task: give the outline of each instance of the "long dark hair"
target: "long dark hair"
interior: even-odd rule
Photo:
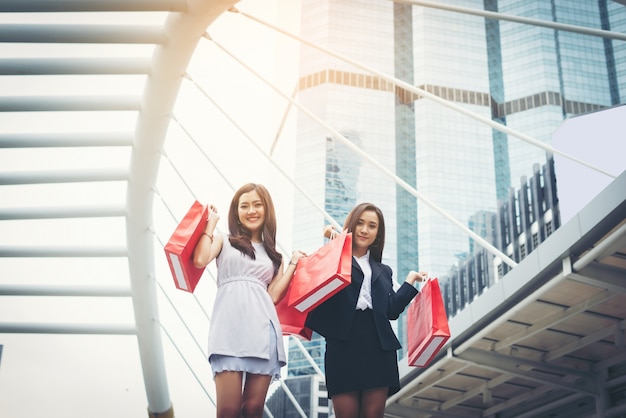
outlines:
[[[255,260],[255,251],[251,241],[251,232],[239,223],[239,217],[238,212],[239,200],[242,194],[255,191],[259,194],[265,213],[265,218],[263,226],[262,235],[263,245],[274,266],[274,274],[275,276],[282,262],[282,256],[276,249],[276,231],[277,227],[275,211],[272,199],[266,188],[259,184],[249,183],[242,186],[235,194],[232,199],[229,210],[228,221],[230,236],[229,240],[232,246],[244,254]]]
[[[369,248],[371,257],[376,261],[380,263],[382,262],[382,256],[385,240],[385,225],[383,213],[378,207],[370,203],[361,203],[353,208],[348,215],[344,224],[344,231],[353,232],[357,225],[359,219],[364,211],[374,211],[378,218],[379,224],[376,238]]]

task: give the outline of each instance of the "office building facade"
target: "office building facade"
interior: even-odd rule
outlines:
[[[383,261],[394,269],[394,277],[401,282],[409,270],[420,269],[441,277],[473,251],[467,234],[442,216],[442,211],[477,231],[485,229],[476,213],[494,213],[522,176],[531,176],[534,164],[546,164],[546,149],[509,135],[432,100],[393,85],[380,74],[396,77],[484,118],[492,120],[549,145],[552,133],[569,117],[622,103],[626,94],[626,43],[608,38],[532,24],[484,17],[434,8],[371,0],[331,1],[302,0],[302,37],[366,67],[356,66],[304,44],[301,49],[298,101],[343,137],[339,138],[306,114],[298,114],[296,181],[340,223],[353,204],[367,200],[380,206],[385,215],[387,235]],[[451,0],[438,3],[581,27],[626,33],[626,6],[612,0],[486,0],[482,1]],[[322,245],[323,216],[304,199],[295,201],[294,247],[312,249]],[[393,179],[346,147],[332,146],[343,142],[344,137],[429,199],[425,203],[396,185]],[[399,339],[404,340],[405,326],[403,317],[397,322]]]
[[[497,212],[479,212],[470,218],[485,228],[477,233],[517,263],[522,261],[561,226],[561,220],[554,163],[554,158],[550,156],[545,165],[534,164],[531,178],[521,177],[519,189],[510,188],[508,199],[501,201]],[[509,266],[480,246],[473,246],[467,257],[451,267],[441,286],[442,294],[448,317],[454,316],[511,270]]]
[[[327,418],[332,416],[332,408],[327,395],[327,391],[324,380],[317,375],[313,374],[294,377],[285,378],[284,384],[289,392],[288,394],[282,386],[272,393],[266,401],[266,405],[273,417],[288,418],[299,418],[302,416],[293,403],[292,396],[307,418]],[[270,417],[266,412],[263,417]]]

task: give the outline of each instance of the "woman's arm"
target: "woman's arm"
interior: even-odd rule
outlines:
[[[337,237],[340,233],[341,232],[336,231],[332,225],[326,225],[323,230],[323,236],[328,239],[333,239]]]
[[[223,242],[223,237],[220,235],[214,236],[214,232],[217,224],[220,218],[215,207],[213,205],[209,205],[209,216],[207,224],[193,252],[193,263],[196,268],[204,268],[214,259],[220,254]]]
[[[418,294],[418,290],[414,287],[414,283],[418,281],[420,282],[427,278],[427,272],[420,272],[410,271],[407,275],[405,281],[397,291],[395,292],[391,289],[387,313],[387,317],[391,320],[397,319],[414,297]]]
[[[421,282],[427,279],[428,275],[427,272],[420,272],[410,271],[407,275],[405,282],[409,283],[410,285],[414,285],[415,282]]]
[[[291,256],[290,260],[285,269],[284,266],[284,260],[281,265],[277,274],[272,280],[268,287],[268,292],[273,300],[274,304],[278,304],[285,295],[296,268],[298,261],[307,255],[301,251],[294,251]]]

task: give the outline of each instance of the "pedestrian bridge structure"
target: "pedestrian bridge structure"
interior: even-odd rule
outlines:
[[[230,53],[211,33],[227,33],[229,22],[240,21],[288,37],[290,32],[243,12],[248,4],[227,0],[81,0],[0,0],[0,269],[0,342],[4,347],[0,372],[0,413],[4,416],[34,416],[39,398],[55,416],[83,416],[89,411],[125,416],[127,397],[140,398],[146,415],[156,417],[196,416],[176,401],[178,394],[190,392],[211,410],[214,396],[201,336],[210,318],[195,295],[183,295],[172,287],[163,264],[162,246],[189,202],[208,184],[191,182],[192,167],[207,166],[207,175],[227,193],[233,193],[226,168],[219,168],[200,144],[207,139],[209,149],[224,146],[226,139],[207,138],[206,124],[198,128],[189,116],[201,111],[193,95],[226,114],[239,107],[257,105],[253,95],[268,87],[261,74],[259,86],[248,89],[246,98],[226,96],[223,103],[211,96],[202,82],[202,68],[220,72],[216,62],[193,61],[199,47]],[[626,415],[626,175],[620,175],[578,214],[450,321],[453,337],[427,368],[415,369],[400,360],[402,390],[388,400],[387,417],[618,417]],[[112,378],[110,392],[102,391],[92,364],[106,364],[131,370],[129,381]],[[81,353],[72,369],[48,371],[45,358],[54,364],[54,350]],[[251,137],[249,148],[270,165],[278,165]],[[118,393],[118,385],[130,387],[139,376],[143,393]],[[204,82],[217,86],[232,81],[228,72]],[[195,359],[183,352],[181,340],[196,350]],[[183,319],[193,308],[202,325]],[[64,384],[66,376],[78,376],[85,381]],[[183,189],[187,199],[168,199]],[[245,71],[253,70],[229,56]],[[171,370],[186,370],[184,379]],[[174,184],[161,180],[169,175]]]

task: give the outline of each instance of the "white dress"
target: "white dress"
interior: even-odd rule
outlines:
[[[280,368],[287,363],[282,338],[282,332],[273,301],[266,289],[274,275],[274,267],[261,242],[253,244],[256,260],[250,258],[231,246],[227,235],[225,234],[221,251],[216,260],[218,288],[210,324],[208,346],[208,356],[214,375],[225,370],[233,370],[251,373],[273,375],[275,379],[280,377]]]

